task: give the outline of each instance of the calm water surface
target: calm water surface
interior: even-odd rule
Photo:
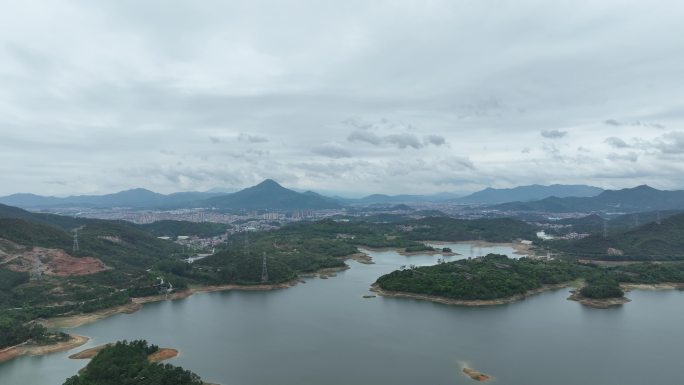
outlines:
[[[494,376],[494,384],[531,385],[605,385],[684,384],[684,293],[679,291],[637,291],[627,294],[634,301],[622,307],[606,310],[589,309],[567,299],[568,290],[545,293],[514,304],[481,308],[456,307],[407,299],[384,298],[362,299],[376,278],[403,265],[428,265],[436,263],[438,256],[401,256],[391,251],[370,253],[377,264],[365,265],[350,261],[351,269],[327,280],[313,279],[289,289],[269,292],[224,292],[198,294],[186,299],[149,304],[135,314],[114,316],[99,322],[69,330],[93,338],[86,346],[67,352],[40,357],[23,357],[0,365],[0,385],[58,385],[85,365],[85,361],[67,359],[68,355],[85,348],[117,340],[143,338],[161,346],[177,348],[182,354],[169,362],[194,371],[208,381],[229,385],[444,384],[476,384],[460,373],[463,364]],[[505,247],[475,247],[455,243],[451,248],[462,255],[447,260],[495,252],[512,255],[512,249]]]

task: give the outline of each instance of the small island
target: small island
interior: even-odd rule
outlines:
[[[418,299],[454,305],[476,306],[497,305],[518,301],[528,296],[546,291],[574,285],[580,286],[569,299],[575,300],[584,305],[599,308],[614,306],[630,302],[625,296],[621,285],[636,284],[677,283],[684,282],[684,263],[638,263],[615,267],[607,267],[562,260],[541,260],[529,258],[512,259],[502,255],[490,254],[483,257],[472,258],[422,267],[412,266],[381,276],[371,288],[380,295]]]
[[[630,302],[629,298],[624,297],[624,291],[621,287],[617,279],[607,274],[592,274],[585,279],[585,283],[581,288],[571,291],[572,295],[567,299],[579,302],[586,306],[596,308],[607,308],[624,304]]]
[[[175,356],[178,352],[173,349],[162,349],[155,345],[151,345],[142,339],[135,341],[120,341],[113,344],[104,345],[89,349],[71,356],[70,358],[92,358],[88,365],[76,375],[67,379],[62,385],[100,385],[133,383],[141,385],[166,384],[171,385],[205,385],[198,375],[182,368],[168,364],[159,364],[158,362]]]

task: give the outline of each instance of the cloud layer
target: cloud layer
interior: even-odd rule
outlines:
[[[684,28],[680,20],[684,3],[676,1],[519,1],[508,3],[489,1],[282,1],[145,1],[122,0],[49,2],[31,0],[7,4],[0,16],[0,163],[0,195],[21,192],[49,194],[101,193],[141,186],[162,192],[244,187],[270,177],[292,187],[351,195],[370,193],[424,193],[474,190],[488,186],[505,187],[533,183],[587,183],[609,188],[647,183],[662,188],[684,188],[684,110],[680,95],[684,85]]]

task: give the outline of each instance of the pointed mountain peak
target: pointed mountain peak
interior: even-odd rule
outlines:
[[[284,187],[275,181],[271,179],[266,179],[258,184],[241,191],[257,191],[271,193],[280,193],[286,191],[290,191],[295,192]]]
[[[253,187],[260,187],[279,188],[283,188],[281,185],[272,179],[265,179],[265,180],[261,182],[255,186]]]
[[[634,188],[633,189],[633,190],[644,191],[653,191],[658,190],[648,185],[644,184],[645,185],[640,185]]]

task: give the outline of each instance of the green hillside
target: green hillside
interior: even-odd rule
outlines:
[[[287,189],[272,180],[268,179],[255,186],[239,191],[235,193],[208,199],[204,201],[207,205],[218,208],[237,210],[303,210],[328,209],[341,208],[340,204],[333,200],[314,193],[299,193],[295,191]]]
[[[628,259],[633,260],[675,260],[684,259],[684,214],[678,214],[665,219],[660,224],[652,222],[635,229],[615,234],[611,234],[605,238],[601,235],[594,235],[580,240],[563,242],[549,242],[548,245],[570,255],[585,258],[616,260]],[[609,249],[615,250],[609,253]]]
[[[225,233],[232,226],[227,224],[208,222],[195,222],[171,220],[162,220],[151,223],[140,225],[141,228],[150,233],[156,236],[166,236],[173,237],[186,235],[193,236],[208,237],[217,236]]]

